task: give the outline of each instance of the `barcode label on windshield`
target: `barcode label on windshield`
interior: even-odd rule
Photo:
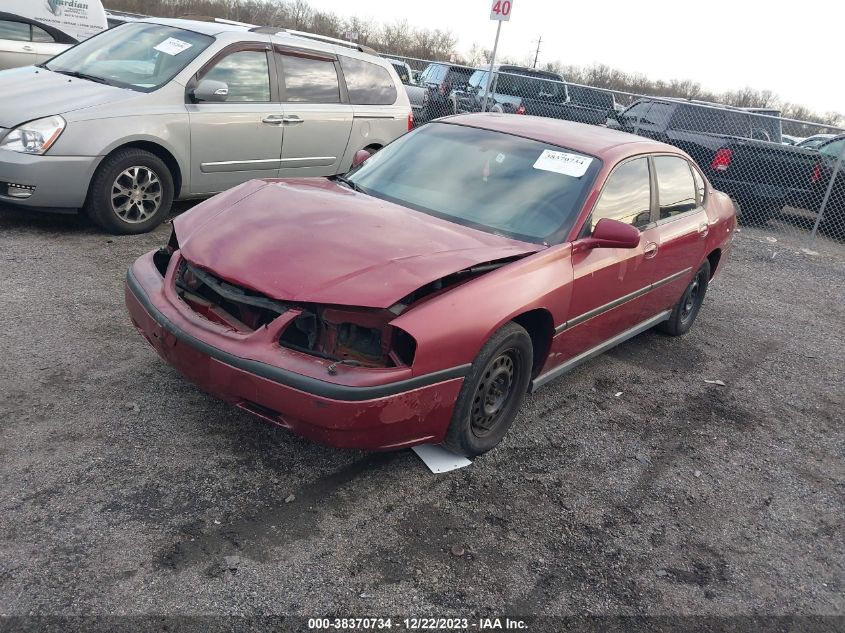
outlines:
[[[168,55],[173,56],[177,55],[193,45],[189,43],[172,37],[166,40],[155,47],[155,50],[157,50]]]
[[[573,177],[580,177],[585,174],[593,159],[590,157],[571,153],[549,150],[545,150],[532,166],[536,169],[558,173]]]

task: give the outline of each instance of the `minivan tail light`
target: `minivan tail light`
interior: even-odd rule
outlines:
[[[733,152],[728,148],[721,148],[716,153],[711,164],[711,168],[715,171],[723,172],[727,170],[731,164]]]
[[[822,174],[822,168],[820,163],[817,163],[814,168],[810,179],[813,184],[817,183],[821,180]]]
[[[408,115],[408,128],[407,126],[408,131],[412,131],[414,124],[414,117],[413,110],[411,110]]]

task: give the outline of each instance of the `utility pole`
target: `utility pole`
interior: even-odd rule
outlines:
[[[538,39],[533,66],[536,69],[539,54],[540,50],[540,46],[542,41],[542,34]]]

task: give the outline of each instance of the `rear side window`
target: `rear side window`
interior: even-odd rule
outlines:
[[[30,41],[30,25],[25,23],[13,21],[0,20],[0,39],[15,41]]]
[[[350,103],[358,105],[393,105],[398,97],[394,81],[388,71],[381,66],[361,60],[341,56],[340,61],[346,83]]]
[[[452,67],[449,73],[448,82],[454,85],[467,84],[469,80],[474,72],[473,69]]]
[[[683,158],[672,156],[655,156],[654,161],[658,187],[658,193],[660,212],[660,219],[670,218],[694,210],[697,206],[697,197],[696,186],[689,163]]]
[[[830,142],[823,146],[819,148],[819,152],[834,158],[838,158],[843,149],[843,146],[845,146],[845,138]]]
[[[476,70],[471,76],[468,82],[470,86],[475,87],[483,87],[486,83],[486,77],[487,73],[482,70]]]
[[[267,55],[264,51],[239,51],[226,56],[204,75],[204,79],[219,81],[226,83],[229,91],[226,101],[230,103],[235,102],[270,102],[270,87],[269,70]]]
[[[333,60],[318,59],[301,57],[290,55],[282,55],[282,64],[285,90],[284,99],[288,102],[313,103],[340,103],[339,83],[336,68]]]
[[[391,62],[393,67],[403,84],[410,84],[410,76],[407,68],[404,64]]]
[[[36,43],[54,43],[55,39],[48,33],[42,29],[32,24],[32,41]]]
[[[591,224],[593,229],[600,219],[605,218],[617,220],[641,228],[650,223],[651,198],[650,185],[650,172],[647,158],[638,158],[624,163],[616,168],[609,176],[602,190],[601,196],[592,212]]]

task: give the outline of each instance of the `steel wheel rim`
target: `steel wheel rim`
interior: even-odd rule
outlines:
[[[477,437],[484,437],[494,432],[503,418],[515,394],[515,387],[520,369],[519,358],[513,349],[504,351],[488,365],[475,391],[470,419],[472,432]]]
[[[156,173],[152,169],[142,166],[134,166],[126,169],[116,178],[112,186],[111,195],[111,204],[114,213],[123,221],[132,224],[145,222],[155,215],[161,206],[163,190],[161,181]]]
[[[698,273],[693,281],[688,288],[684,296],[683,303],[683,307],[681,313],[681,317],[682,321],[686,321],[693,312],[698,302],[700,293],[702,286],[701,273]]]

